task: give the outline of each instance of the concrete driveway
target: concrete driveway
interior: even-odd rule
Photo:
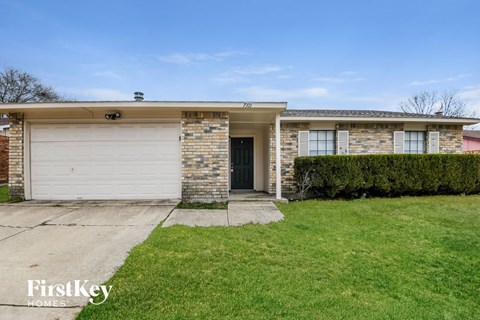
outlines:
[[[100,285],[111,277],[118,267],[122,265],[130,250],[139,243],[143,242],[158,224],[167,218],[174,208],[177,202],[173,201],[123,201],[107,202],[93,201],[87,202],[74,201],[70,202],[28,202],[17,204],[0,206],[0,319],[72,319],[88,301],[88,297],[61,296],[61,292],[53,290],[54,296],[49,296],[48,285],[62,285],[65,290],[69,285],[74,290],[74,281],[79,279],[87,291],[91,285]],[[28,297],[28,280],[33,280],[32,285],[34,296]],[[46,294],[42,296],[41,288],[46,288]],[[37,307],[28,307],[33,304]]]

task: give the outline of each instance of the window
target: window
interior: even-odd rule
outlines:
[[[335,130],[314,130],[310,131],[309,138],[309,155],[313,156],[320,155],[331,155],[335,154]]]
[[[421,131],[405,131],[404,143],[405,141],[404,150],[405,153],[414,154],[420,154],[425,153],[425,132]]]

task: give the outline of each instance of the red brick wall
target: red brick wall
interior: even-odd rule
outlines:
[[[2,136],[0,136],[0,183],[8,182],[8,173],[9,163],[8,165],[9,157],[9,141],[8,137]]]

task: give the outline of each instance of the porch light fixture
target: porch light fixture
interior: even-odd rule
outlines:
[[[121,117],[121,113],[119,112],[114,112],[116,113],[109,114],[105,114],[105,118],[108,120],[115,120]]]

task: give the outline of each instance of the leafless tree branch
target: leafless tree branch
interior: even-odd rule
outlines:
[[[412,95],[408,100],[400,103],[400,107],[403,112],[408,113],[431,114],[434,112],[434,107],[438,100],[438,95],[436,91],[424,91]]]
[[[459,98],[458,99],[457,90],[445,90],[440,97],[440,109],[444,115],[458,117],[462,117],[466,116],[473,117],[475,116],[474,112],[470,112],[467,108],[467,103]]]
[[[440,95],[435,91],[425,91],[414,94],[409,98],[406,101],[400,102],[400,107],[403,112],[409,113],[428,114],[432,114],[438,111],[439,112],[446,116],[459,117],[475,117],[475,113],[470,111],[469,110],[466,102],[457,96],[458,90],[445,90]]]
[[[31,75],[13,68],[8,67],[3,70],[0,70],[0,103],[13,103],[36,102],[43,102],[60,101],[69,100],[63,98],[51,87],[41,84],[39,80]]]

